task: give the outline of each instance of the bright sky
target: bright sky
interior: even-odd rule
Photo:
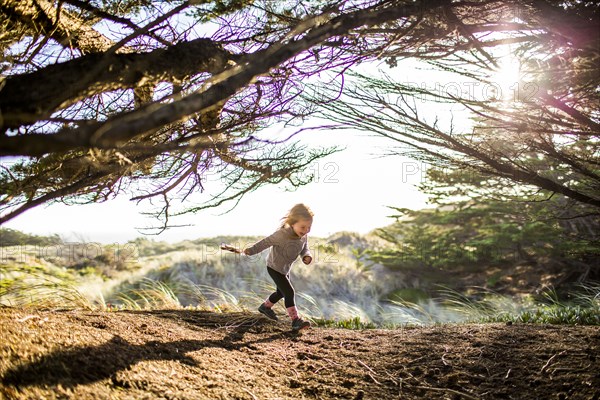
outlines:
[[[317,173],[318,180],[293,192],[285,191],[284,187],[267,186],[244,197],[238,207],[223,215],[228,208],[208,210],[176,220],[175,223],[194,225],[187,227],[173,228],[158,236],[149,236],[157,240],[176,241],[221,235],[268,235],[277,228],[280,218],[296,203],[303,202],[312,208],[315,214],[311,235],[322,237],[341,231],[352,231],[365,233],[393,222],[388,216],[394,212],[385,206],[416,208],[425,206],[425,196],[417,191],[414,186],[421,178],[421,166],[416,162],[398,157],[381,157],[389,143],[380,138],[367,136],[363,133],[345,131],[304,133],[303,142],[323,146],[335,144],[346,146],[345,150],[314,163],[307,173]],[[143,235],[136,229],[150,225],[155,222],[140,214],[145,208],[123,197],[101,204],[69,206],[57,204],[35,208],[6,223],[5,227],[35,234],[48,234],[57,233],[71,241],[86,241],[108,243],[121,243]]]
[[[392,143],[387,139],[353,131],[314,131],[297,137],[305,144],[325,147],[333,145],[346,146],[345,150],[318,161],[309,168],[308,174],[317,172],[318,180],[293,192],[288,192],[282,187],[268,186],[247,195],[235,209],[223,215],[231,206],[216,210],[208,210],[176,220],[174,223],[192,225],[172,229],[152,238],[171,242],[221,235],[268,235],[276,229],[281,218],[294,204],[301,202],[311,207],[315,213],[312,236],[325,237],[340,231],[366,233],[394,222],[388,216],[394,213],[387,206],[417,209],[426,207],[426,197],[414,187],[425,175],[425,168],[422,164],[399,156],[381,157]],[[6,223],[6,227],[34,234],[59,234],[67,240],[109,243],[122,243],[143,235],[138,229],[150,226],[155,222],[140,214],[147,209],[123,197],[103,204],[72,206],[57,204],[33,209]],[[419,68],[411,60],[387,72],[396,75],[396,80],[430,88],[434,85],[441,85],[439,90],[473,90],[469,84],[452,82],[450,77]],[[423,104],[427,110],[443,118],[452,114],[436,105]],[[463,119],[462,128],[469,124]],[[490,88],[476,88],[484,91]]]
[[[293,192],[285,191],[283,187],[268,186],[246,196],[234,210],[224,214],[228,207],[218,210],[208,210],[176,220],[176,224],[187,224],[191,226],[170,229],[159,236],[151,236],[157,240],[176,241],[221,235],[267,235],[277,228],[280,219],[293,204],[302,202],[310,206],[316,214],[311,235],[322,237],[341,231],[365,233],[393,222],[388,216],[394,212],[385,206],[419,209],[426,206],[426,197],[414,187],[424,177],[425,167],[419,163],[399,156],[381,157],[392,143],[388,140],[353,131],[315,131],[298,137],[305,145],[320,146],[342,145],[347,148],[312,165],[309,171],[318,175],[318,180]],[[150,210],[122,197],[115,200],[100,204],[72,206],[58,204],[37,207],[6,223],[6,227],[34,234],[59,234],[69,241],[87,241],[107,243],[120,243],[142,236],[139,229],[156,223],[139,213]],[[476,89],[485,96],[487,88],[469,86],[468,83],[452,81],[453,77],[419,67],[415,60],[404,60],[395,68],[388,70],[388,74],[398,81],[452,93],[456,91]],[[444,118],[452,114],[436,105],[425,104],[426,110]],[[503,68],[509,74],[504,78],[497,74],[499,80],[509,84],[517,79],[509,73],[515,69]],[[109,27],[99,27],[109,38],[113,33]],[[460,118],[464,129],[468,124],[464,118]],[[184,17],[180,17],[183,25],[186,21]]]
[[[208,210],[176,220],[176,224],[187,224],[191,226],[170,229],[159,236],[150,236],[157,240],[176,241],[221,235],[267,235],[277,228],[280,219],[290,207],[299,202],[308,204],[316,214],[311,235],[322,237],[341,231],[365,233],[393,222],[388,216],[394,212],[385,206],[419,209],[426,206],[426,197],[414,187],[425,175],[425,167],[419,163],[399,156],[381,157],[392,143],[387,139],[353,131],[315,131],[298,137],[305,145],[320,146],[342,145],[347,148],[312,165],[308,172],[317,173],[318,180],[293,192],[285,191],[283,187],[268,186],[246,195],[237,208],[223,215],[229,207],[218,210]],[[3,226],[34,234],[59,234],[67,240],[121,243],[143,235],[138,229],[157,224],[140,213],[149,210],[124,197],[101,204],[71,206],[58,204],[37,207],[8,222]],[[386,72],[397,81],[453,94],[466,90],[471,94],[488,96],[490,87],[473,86],[441,71],[433,71],[414,60],[404,60]],[[507,63],[496,76],[497,82],[504,85],[503,91],[508,93],[518,79],[509,46]],[[421,104],[426,110],[442,118],[455,117],[454,110],[440,109],[438,104]],[[110,25],[96,27],[104,34],[117,40],[122,36],[121,29],[113,30]],[[177,16],[183,28],[194,26],[199,29],[193,19],[187,20],[185,16]],[[453,122],[460,124],[459,128],[468,129],[469,122],[461,115]],[[196,33],[206,35],[211,27],[204,26]],[[192,29],[187,33],[192,37],[196,31]]]

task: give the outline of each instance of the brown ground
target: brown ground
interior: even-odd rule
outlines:
[[[300,334],[290,332],[287,322],[274,323],[258,315],[237,313],[223,314],[183,310],[107,312],[61,311],[37,311],[0,308],[1,335],[0,350],[0,397],[11,399],[67,398],[82,399],[454,399],[600,399],[600,327],[483,324],[471,325],[442,325],[433,327],[359,331],[313,328]]]

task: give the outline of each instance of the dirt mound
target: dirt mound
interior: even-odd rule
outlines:
[[[312,328],[300,334],[291,333],[287,322],[274,323],[258,315],[238,313],[224,314],[184,310],[100,312],[65,311],[35,311],[6,308],[0,310],[1,335],[0,350],[1,397],[8,399],[69,398],[86,399],[391,399],[600,399],[600,328],[528,325],[450,325],[392,330],[352,330]]]

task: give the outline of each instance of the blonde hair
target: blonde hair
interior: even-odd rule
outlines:
[[[289,226],[293,225],[300,220],[307,220],[312,221],[314,214],[311,209],[307,206],[301,203],[299,203],[292,207],[288,212],[282,219],[282,227]]]

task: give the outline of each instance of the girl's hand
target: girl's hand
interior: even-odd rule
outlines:
[[[312,257],[307,255],[302,258],[303,263],[307,265],[309,265],[312,261]]]
[[[224,243],[222,243],[220,247],[223,250],[229,251],[234,253],[241,254],[246,253],[234,247],[226,244]]]

